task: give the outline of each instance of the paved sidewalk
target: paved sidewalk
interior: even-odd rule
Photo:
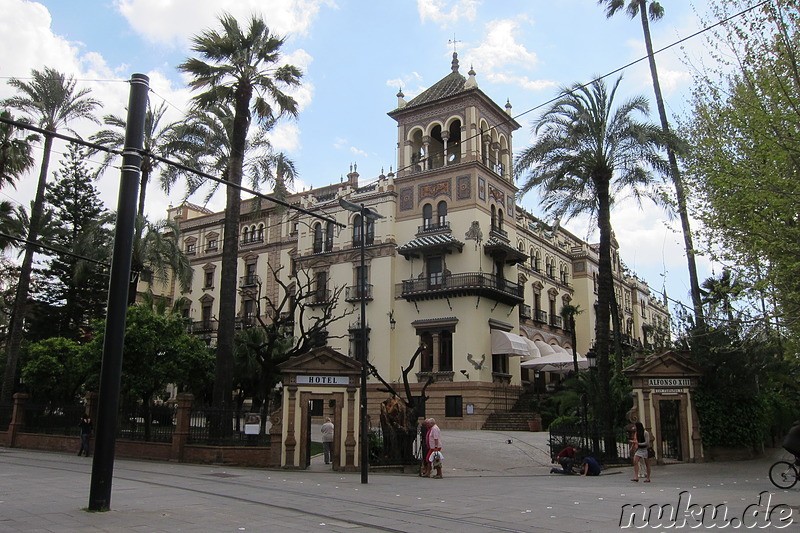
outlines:
[[[368,485],[361,484],[359,473],[343,474],[321,469],[315,462],[311,471],[283,471],[151,462],[118,459],[115,464],[111,511],[103,513],[86,513],[92,460],[67,454],[0,448],[0,532],[249,532],[362,531],[420,532],[426,529],[462,533],[493,531],[516,532],[556,532],[619,531],[625,504],[685,506],[689,496],[692,504],[724,506],[728,513],[726,519],[739,518],[749,509],[755,522],[765,516],[766,498],[771,494],[772,526],[759,530],[778,531],[778,511],[788,512],[792,524],[782,531],[799,531],[798,488],[782,491],[769,484],[767,469],[779,451],[759,460],[730,463],[682,464],[654,468],[652,484],[630,482],[632,468],[609,468],[595,479],[551,474],[545,433],[473,431],[444,431],[445,480],[423,479],[413,475],[370,473]],[[664,530],[651,522],[641,529]],[[679,515],[690,519],[684,527],[692,525],[691,516],[680,510]]]

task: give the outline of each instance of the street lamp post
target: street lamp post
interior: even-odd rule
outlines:
[[[360,446],[361,484],[368,484],[369,452],[367,418],[367,374],[368,350],[366,321],[366,283],[365,268],[366,222],[368,218],[373,221],[383,216],[361,204],[356,204],[340,198],[339,203],[342,208],[360,214],[360,272],[358,278],[358,288],[360,300],[360,331],[361,373],[360,396]]]
[[[588,391],[591,386],[592,379],[589,379],[587,383],[587,389],[582,396],[583,408],[583,418],[584,430],[587,440],[588,438],[588,425],[587,421],[588,413]],[[590,372],[590,378],[592,377],[597,364],[597,355],[593,348],[590,348],[585,355]],[[599,451],[595,433],[593,430],[591,435],[592,447],[592,452],[596,457]]]

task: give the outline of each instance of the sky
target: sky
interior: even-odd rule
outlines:
[[[396,107],[398,89],[409,100],[449,73],[453,50],[457,51],[463,75],[473,66],[480,89],[502,107],[508,101],[521,127],[514,135],[515,154],[535,140],[529,126],[560,87],[602,76],[645,56],[641,25],[622,11],[609,20],[596,0],[153,0],[0,0],[0,100],[16,93],[7,83],[10,78],[28,79],[32,70],[50,66],[76,79],[78,88],[86,87],[105,105],[98,115],[125,115],[131,73],[149,75],[152,104],[168,103],[167,121],[179,120],[188,109],[192,93],[177,66],[192,55],[190,38],[209,28],[218,29],[218,16],[226,10],[242,22],[255,13],[262,17],[273,32],[286,37],[283,60],[303,70],[303,84],[291,92],[299,104],[299,118],[281,123],[272,134],[273,146],[293,159],[299,172],[297,191],[338,182],[354,163],[364,183],[396,167],[397,124],[386,114]],[[612,223],[624,263],[659,293],[666,288],[669,298],[690,303],[686,260],[679,221],[652,205],[623,202],[612,211]],[[691,66],[703,56],[703,37],[695,37],[656,56],[668,114],[673,118],[687,116],[691,92]],[[705,25],[706,0],[672,0],[664,2],[665,16],[651,25],[655,50],[689,36]],[[642,61],[622,71],[621,98],[642,94],[651,100],[651,121],[658,122],[648,64]],[[168,195],[151,184],[145,212],[152,221],[164,218],[169,204],[178,205],[184,197],[182,189]],[[29,205],[34,193],[37,173],[33,172],[19,181],[16,189],[0,189],[0,199]],[[116,209],[119,171],[107,171],[97,183],[107,207]],[[585,219],[577,219],[561,223],[579,237],[596,243],[597,231]],[[539,197],[532,191],[518,202],[529,211],[540,216]],[[85,138],[99,129],[89,121],[70,125]],[[700,280],[712,275],[713,266],[702,256],[697,259]],[[57,145],[49,169],[56,171],[66,147]],[[206,206],[216,211],[225,208],[222,190]],[[203,204],[203,194],[188,199]]]

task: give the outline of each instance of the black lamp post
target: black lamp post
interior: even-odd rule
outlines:
[[[365,259],[366,223],[367,219],[374,221],[383,216],[361,204],[356,204],[340,198],[339,203],[342,208],[352,212],[359,213],[361,217],[360,224],[360,274],[358,278],[358,288],[360,300],[360,342],[361,362],[360,407],[360,439],[361,455],[360,459],[361,469],[361,484],[368,484],[369,450],[368,440],[369,436],[367,424],[367,372],[368,350],[366,320],[366,288]]]
[[[582,397],[583,409],[583,418],[584,430],[587,440],[588,438],[588,426],[587,422],[588,410],[588,397],[587,399],[588,392],[597,364],[597,355],[593,348],[590,348],[585,355],[590,372],[590,378],[587,384],[587,392],[584,393]],[[599,450],[595,433],[593,430],[591,437],[592,445],[592,451],[595,456],[597,456]]]

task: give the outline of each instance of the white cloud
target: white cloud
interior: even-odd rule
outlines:
[[[356,155],[359,155],[365,157],[369,157],[367,152],[356,147],[350,145],[349,150],[350,152]]]
[[[117,7],[122,15],[128,20],[132,27],[149,41],[183,47],[191,37],[206,29],[218,29],[218,16],[224,12],[230,13],[243,24],[252,14],[262,15],[268,24],[271,31],[279,35],[306,34],[323,5],[334,9],[337,5],[331,0],[252,0],[175,0],[168,2],[161,0],[116,0]]]
[[[540,63],[536,53],[528,51],[517,39],[520,27],[520,21],[528,22],[526,17],[521,17],[517,20],[511,19],[501,19],[488,22],[485,26],[485,34],[481,39],[481,44],[470,49],[466,54],[467,59],[482,71],[491,73],[506,69],[511,64],[523,65],[527,68],[532,68]]]
[[[441,26],[447,26],[452,25],[463,19],[471,21],[475,20],[477,13],[477,8],[481,3],[477,0],[457,0],[456,2],[450,3],[444,0],[417,0],[417,6],[419,15],[422,22],[429,20]],[[447,9],[449,3],[449,12]]]

